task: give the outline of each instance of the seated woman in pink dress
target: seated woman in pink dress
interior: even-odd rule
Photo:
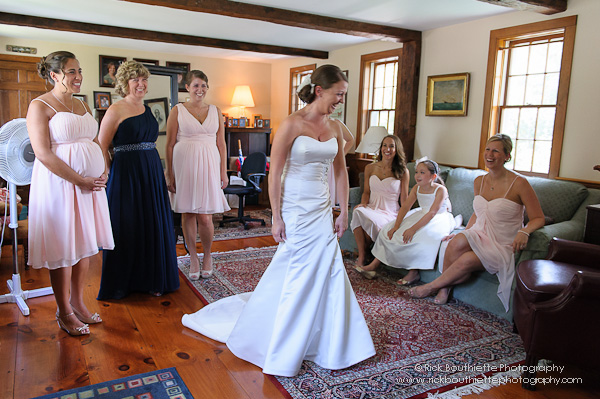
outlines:
[[[92,313],[84,304],[84,288],[87,284],[86,277],[90,262],[89,258],[99,252],[99,248],[114,249],[114,243],[105,188],[107,180],[102,152],[97,139],[98,125],[86,103],[74,98],[73,94],[79,93],[83,78],[79,62],[71,52],[60,51],[44,56],[38,66],[38,75],[54,86],[51,91],[38,97],[31,102],[27,115],[27,129],[36,158],[34,163],[30,190],[28,236],[29,264],[35,269],[48,268],[57,306],[56,319],[60,328],[70,335],[85,335],[91,333],[88,325],[103,322],[98,313]]]
[[[214,232],[212,214],[221,213],[230,209],[227,203],[223,190],[228,184],[226,161],[226,147],[221,110],[215,106],[205,103],[205,97],[209,88],[207,76],[200,70],[192,70],[187,74],[185,87],[190,94],[190,101],[178,104],[172,109],[167,121],[166,170],[168,188],[171,193],[171,201],[173,212],[182,213],[182,224],[186,245],[190,252],[190,279],[209,278],[213,274],[211,248]],[[195,251],[197,233],[199,233],[204,253],[202,271]]]
[[[505,168],[504,164],[511,159],[512,142],[509,136],[499,133],[488,140],[484,154],[485,165],[490,173],[476,178],[474,184],[475,198],[473,202],[474,212],[467,225],[466,229],[455,236],[447,237],[452,238],[445,252],[442,275],[430,283],[413,288],[408,292],[412,297],[421,298],[438,293],[434,301],[437,304],[445,304],[448,299],[450,288],[467,280],[472,272],[484,270],[497,275],[499,282],[498,296],[508,312],[515,264],[514,252],[525,249],[530,234],[544,225],[544,217],[540,204],[532,187],[524,177]],[[524,208],[529,216],[529,223],[523,228]]]
[[[401,141],[397,136],[389,135],[383,139],[379,149],[379,154],[376,162],[366,166],[364,174],[364,188],[360,204],[354,208],[352,217],[351,226],[358,248],[357,266],[365,265],[367,250],[376,239],[381,228],[395,219],[400,208],[399,201],[404,202],[408,196],[409,178],[409,173],[406,167],[406,159]]]

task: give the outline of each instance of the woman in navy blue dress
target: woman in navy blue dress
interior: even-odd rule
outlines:
[[[158,136],[158,124],[149,107],[143,105],[143,99],[147,91],[149,72],[143,65],[133,61],[127,61],[120,66],[117,72],[116,92],[124,98],[110,106],[103,119],[100,127],[99,140],[107,162],[107,174],[110,168],[107,192],[115,245],[114,251],[104,252],[101,284],[98,299],[120,299],[132,292],[146,292],[156,296],[179,289],[179,282],[172,214],[161,162],[155,143]],[[108,150],[111,141],[114,147],[114,156],[111,164]]]

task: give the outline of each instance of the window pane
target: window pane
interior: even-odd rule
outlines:
[[[539,45],[531,46],[528,70],[529,74],[541,73],[545,72],[547,58],[547,54],[548,44],[541,44]]]
[[[375,111],[372,111],[370,117],[370,122],[369,126],[379,126],[379,112]]]
[[[535,136],[535,131],[537,115],[537,108],[522,108],[520,114],[519,122],[519,126],[517,138],[522,140],[527,139],[533,140]]]
[[[385,85],[386,87],[390,87],[394,85],[394,76],[395,78],[394,71],[394,64],[396,63],[388,63],[387,65],[386,63],[385,80]]]
[[[389,111],[383,111],[379,113],[379,122],[378,126],[383,126],[387,128],[388,118]]]
[[[538,115],[538,119],[536,133],[536,140],[552,140],[554,127],[555,116],[556,108],[540,108]]]
[[[542,104],[547,105],[556,105],[557,101],[557,97],[559,81],[559,73],[550,73],[546,75],[544,87],[544,91],[543,95]]]
[[[559,72],[561,67],[561,63],[563,46],[563,42],[557,42],[555,43],[551,43],[549,46],[548,60],[546,70],[548,72]]]
[[[393,97],[394,91],[393,87],[386,87],[384,90],[383,104],[382,108],[387,109],[392,109],[393,107]]]
[[[544,74],[537,74],[535,75],[529,75],[527,78],[525,98],[525,105],[537,105],[541,104],[542,100],[542,94],[544,86]]]
[[[536,141],[535,143],[533,159],[533,163],[531,171],[538,173],[549,173],[549,168],[551,152],[551,141]]]
[[[510,77],[508,80],[507,96],[506,105],[522,105],[524,100],[525,82],[526,79],[525,76],[518,76],[514,77]]]
[[[518,140],[515,153],[516,153],[514,167],[517,170],[527,171],[531,171],[532,160],[533,156],[533,140]]]
[[[380,64],[376,66],[375,71],[375,79],[374,86],[377,87],[383,87],[384,85],[385,71],[385,66],[384,64]]]
[[[527,63],[528,59],[529,51],[528,47],[518,47],[520,48],[515,48],[511,50],[511,55],[510,64],[509,75],[522,75],[526,73],[527,69]]]
[[[516,134],[518,126],[519,109],[512,108],[508,109],[503,109],[501,115],[501,124],[500,128],[499,133],[507,134],[512,138],[516,137]]]
[[[374,95],[372,108],[375,109],[382,109],[383,107],[383,88],[376,88],[374,91]]]
[[[394,125],[395,113],[396,112],[393,111],[389,112],[388,123],[387,129],[389,134],[393,134],[394,130]]]

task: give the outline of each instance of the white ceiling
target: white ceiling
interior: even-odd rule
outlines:
[[[116,0],[0,0],[0,11],[11,13],[131,28],[280,46],[329,51],[372,40],[361,37],[293,27],[246,19],[242,19],[139,4]],[[327,16],[423,31],[514,11],[511,9],[474,0],[306,0],[299,1],[283,0],[243,0],[242,2]],[[57,31],[0,24],[0,36],[83,44],[94,46],[140,50],[154,52],[184,54],[259,62],[288,56],[135,40]]]

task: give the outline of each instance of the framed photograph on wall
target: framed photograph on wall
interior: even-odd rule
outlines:
[[[186,92],[185,85],[185,76],[190,70],[190,63],[185,63],[166,61],[166,66],[169,67],[181,70],[183,72],[182,73],[178,75],[178,91],[181,92]]]
[[[133,58],[133,60],[143,64],[153,65],[157,66],[159,65],[159,61],[158,60],[148,59],[137,58]]]
[[[95,91],[93,92],[94,98],[94,107],[95,109],[104,110],[108,109],[108,108],[111,104],[111,93],[109,92],[105,92]]]
[[[341,121],[346,124],[346,117],[345,119],[346,114],[347,94],[347,92],[344,97],[344,103],[337,106],[335,110],[330,116],[332,119],[336,119]],[[343,73],[348,77],[349,71],[344,69]]]
[[[119,66],[125,61],[126,61],[126,57],[117,57],[111,56],[99,55],[99,87],[115,87],[116,77],[116,72]]]
[[[427,84],[426,111],[427,116],[467,116],[468,97],[470,73],[457,73],[444,75],[428,76]]]
[[[159,135],[166,135],[166,124],[169,112],[168,104],[168,100],[165,96],[161,98],[159,98],[144,100],[144,104],[149,107],[159,126]]]

